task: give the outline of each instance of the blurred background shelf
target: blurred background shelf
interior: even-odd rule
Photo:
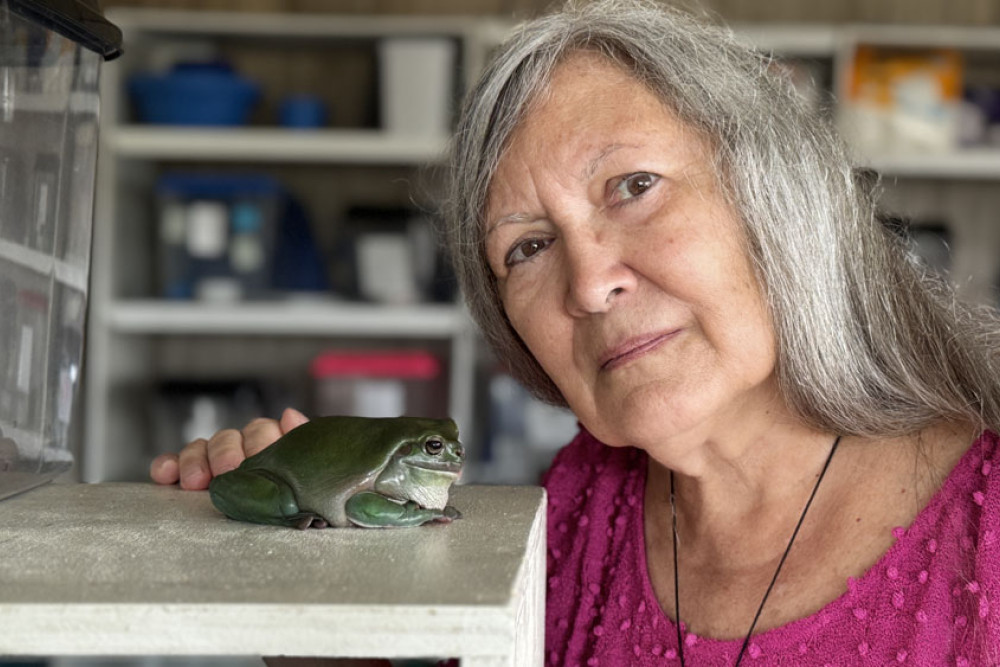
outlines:
[[[119,156],[136,159],[202,161],[256,161],[418,165],[438,161],[444,152],[446,137],[418,137],[394,134],[379,130],[297,130],[258,128],[232,129],[226,128],[204,129],[182,129],[171,127],[128,126],[114,129],[106,140]]]
[[[766,24],[740,23],[733,26],[737,39],[759,50],[782,55],[793,55],[797,57],[831,57],[840,46],[844,35],[843,29],[835,26],[818,24]]]
[[[866,164],[886,176],[946,180],[980,179],[985,180],[1000,180],[1000,148],[970,148],[945,153],[935,152],[905,153],[884,155],[866,160]]]
[[[470,320],[462,308],[450,305],[383,306],[304,301],[227,304],[212,304],[135,300],[115,302],[109,312],[108,326],[118,333],[141,335],[195,334],[212,335],[228,334],[294,336],[341,336],[383,338],[451,338],[471,329]]]
[[[301,41],[314,39],[325,40],[330,38],[363,40],[391,35],[418,36],[446,34],[473,38],[492,23],[508,27],[510,22],[494,17],[466,15],[433,16],[416,13],[410,15],[366,14],[347,15],[335,12],[276,13],[272,12],[175,9],[166,6],[170,2],[164,2],[162,8],[146,7],[116,7],[109,10],[116,23],[127,33],[129,29],[188,35],[204,34],[219,37],[262,37]]]
[[[398,276],[402,239],[417,262],[441,251],[420,231],[433,211],[434,175],[423,168],[440,160],[446,146],[452,108],[501,32],[498,22],[472,17],[356,16],[113,8],[107,14],[124,31],[126,55],[103,71],[101,149],[98,173],[81,475],[83,481],[127,481],[145,478],[149,459],[160,451],[179,448],[190,429],[237,426],[248,410],[275,417],[285,405],[323,409],[313,363],[328,354],[426,354],[439,361],[439,379],[428,379],[423,390],[406,380],[408,401],[421,392],[459,423],[472,459],[483,453],[487,417],[478,411],[478,377],[483,362],[477,337],[446,273],[434,277],[437,293],[424,288],[404,290],[399,301],[366,292],[360,263],[369,262],[368,278],[382,285]],[[224,202],[198,191],[200,178],[221,183],[248,177],[268,186],[252,203],[277,221],[276,235],[283,232],[292,201],[308,224],[288,237],[301,254],[305,237],[323,262],[330,286],[302,299],[297,293],[252,296],[237,289],[235,302],[203,301],[192,287],[186,301],[164,293],[164,273],[175,260],[163,254],[165,242],[192,261],[204,254],[206,216],[226,209],[236,217],[240,198]],[[137,78],[184,64],[222,62],[260,89],[250,118],[235,126],[147,123],[132,86]],[[395,103],[404,113],[400,122],[380,85],[392,47],[436,49],[445,86],[430,94],[425,82]],[[325,114],[312,126],[288,126],[283,103],[305,97]],[[442,123],[413,131],[405,112],[416,114],[427,95],[442,95],[424,102],[443,111]],[[260,254],[233,247],[214,264],[246,262]],[[242,408],[219,414],[219,391],[229,391]],[[179,180],[196,188],[186,198],[166,189]],[[276,239],[254,246],[281,258]],[[219,232],[235,244],[239,229]],[[285,258],[285,269],[296,270],[301,262]],[[166,238],[179,232],[181,246]]]

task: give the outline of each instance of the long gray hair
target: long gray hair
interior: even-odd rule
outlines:
[[[712,146],[720,188],[743,224],[746,247],[773,319],[778,351],[777,378],[786,403],[810,425],[846,435],[897,435],[912,433],[940,419],[960,419],[996,429],[1000,422],[1000,389],[995,361],[1000,324],[992,310],[960,305],[946,285],[919,263],[902,238],[879,220],[874,204],[877,194],[875,179],[858,177],[839,138],[823,115],[809,108],[767,57],[739,44],[730,31],[684,13],[642,0],[603,0],[576,6],[524,23],[500,48],[464,104],[451,150],[442,230],[468,306],[486,338],[513,375],[543,400],[565,405],[562,395],[532,356],[506,318],[485,254],[483,218],[490,184],[510,138],[559,63],[575,52],[597,52],[632,74]]]

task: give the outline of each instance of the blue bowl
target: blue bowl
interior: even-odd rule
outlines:
[[[311,95],[293,95],[285,98],[279,106],[279,121],[282,126],[301,129],[311,129],[323,127],[326,123],[327,112],[325,103],[319,98]]]
[[[167,74],[141,74],[131,77],[128,86],[140,120],[147,123],[186,125],[236,126],[246,124],[254,105],[260,97],[259,87],[253,82],[239,76],[225,63],[179,63]]]

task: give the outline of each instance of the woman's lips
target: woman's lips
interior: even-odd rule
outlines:
[[[605,353],[601,359],[600,370],[611,370],[626,364],[652,351],[674,336],[680,330],[674,330],[647,336],[640,336],[628,340]]]

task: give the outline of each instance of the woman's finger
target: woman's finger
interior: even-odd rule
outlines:
[[[274,419],[258,418],[248,423],[242,431],[244,452],[247,457],[254,455],[272,444],[284,434],[278,422]]]
[[[179,479],[179,468],[178,455],[175,453],[168,453],[156,457],[152,462],[150,466],[150,477],[156,484],[169,485],[177,483]]]
[[[235,429],[224,429],[215,433],[207,442],[207,458],[211,474],[214,477],[234,469],[246,458],[242,432]]]
[[[150,465],[150,476],[157,484],[170,484],[179,483],[183,489],[198,490],[207,488],[212,478],[238,467],[246,457],[253,455],[274,443],[285,433],[308,421],[304,414],[292,408],[287,408],[279,421],[263,418],[254,419],[243,430],[227,429],[218,432],[208,440],[201,438],[191,442],[178,454],[166,454],[156,457]]]
[[[197,439],[184,447],[178,455],[179,475],[180,486],[185,489],[194,490],[206,489],[212,477],[207,456],[207,441],[203,439]]]
[[[303,424],[309,421],[308,417],[299,411],[293,408],[286,408],[280,419],[280,425],[282,433],[286,433]]]

